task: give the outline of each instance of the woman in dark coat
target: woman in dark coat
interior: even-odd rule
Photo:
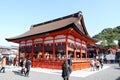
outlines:
[[[70,75],[69,68],[68,61],[64,61],[64,63],[62,65],[62,76],[63,80],[69,80],[69,73]]]
[[[71,74],[72,71],[72,59],[70,59],[72,58],[68,59],[69,70]]]
[[[31,65],[31,60],[28,58],[26,62],[26,66],[25,64],[26,69],[25,76],[29,76],[30,69]]]

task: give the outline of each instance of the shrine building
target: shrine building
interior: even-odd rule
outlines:
[[[61,66],[64,60],[69,58],[71,57],[73,62],[72,69],[74,70],[78,70],[90,67],[90,64],[89,59],[87,55],[87,45],[97,43],[95,42],[97,41],[90,37],[86,29],[83,16],[81,11],[67,16],[58,18],[56,19],[41,23],[32,25],[29,30],[22,34],[15,37],[10,38],[6,38],[6,40],[11,42],[18,43],[19,45],[19,58],[27,58],[29,57],[32,61],[32,67],[36,67],[54,69],[61,69]]]

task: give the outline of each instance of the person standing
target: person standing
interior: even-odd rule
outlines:
[[[31,65],[31,61],[29,57],[26,62],[26,69],[25,76],[29,76],[30,69]]]
[[[19,65],[18,66],[19,61],[19,57],[17,56],[16,55],[15,62],[15,66],[18,67]]]
[[[72,61],[71,56],[68,60],[69,68],[70,74],[72,71]]]
[[[0,71],[0,73],[3,69],[3,73],[5,73],[5,69],[6,63],[6,57],[4,55],[2,59],[1,66],[2,67]]]
[[[65,63],[62,64],[62,76],[63,80],[69,80],[69,73],[70,75],[68,62],[67,60],[63,62]]]

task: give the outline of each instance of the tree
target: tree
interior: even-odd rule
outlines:
[[[114,41],[115,40],[119,40],[119,48],[120,46],[120,26],[118,26],[114,28],[108,28],[104,29],[99,33],[92,37],[95,38],[96,38],[104,42],[100,43],[102,44],[100,45],[104,45],[105,44],[104,41],[105,39],[107,42],[108,47],[109,46],[114,45],[116,45]]]
[[[118,46],[120,49],[120,40],[118,40]]]

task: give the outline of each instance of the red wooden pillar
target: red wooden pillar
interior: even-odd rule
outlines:
[[[87,46],[85,49],[85,54],[87,59]]]
[[[26,51],[27,45],[26,47],[27,44],[25,40],[25,50],[24,55],[25,53],[24,57],[26,58],[26,53],[27,55]]]
[[[81,42],[80,53],[80,59],[82,59],[82,40]]]
[[[75,46],[74,51],[74,60],[76,60],[76,40],[74,40],[74,48]]]
[[[55,37],[53,37],[53,58],[55,58]]]
[[[31,56],[33,60],[34,54],[34,40],[32,40],[32,56]]]
[[[76,50],[74,48],[74,60],[76,60]]]
[[[68,59],[68,35],[66,35],[66,59]]]
[[[43,38],[42,45],[42,54],[44,60],[44,53],[45,55],[44,48],[44,40]]]
[[[87,60],[87,42],[84,43],[85,47],[84,45],[85,51],[85,57]]]
[[[19,42],[19,49],[18,47],[19,52],[18,50],[18,56],[20,62],[20,46],[21,44]]]

